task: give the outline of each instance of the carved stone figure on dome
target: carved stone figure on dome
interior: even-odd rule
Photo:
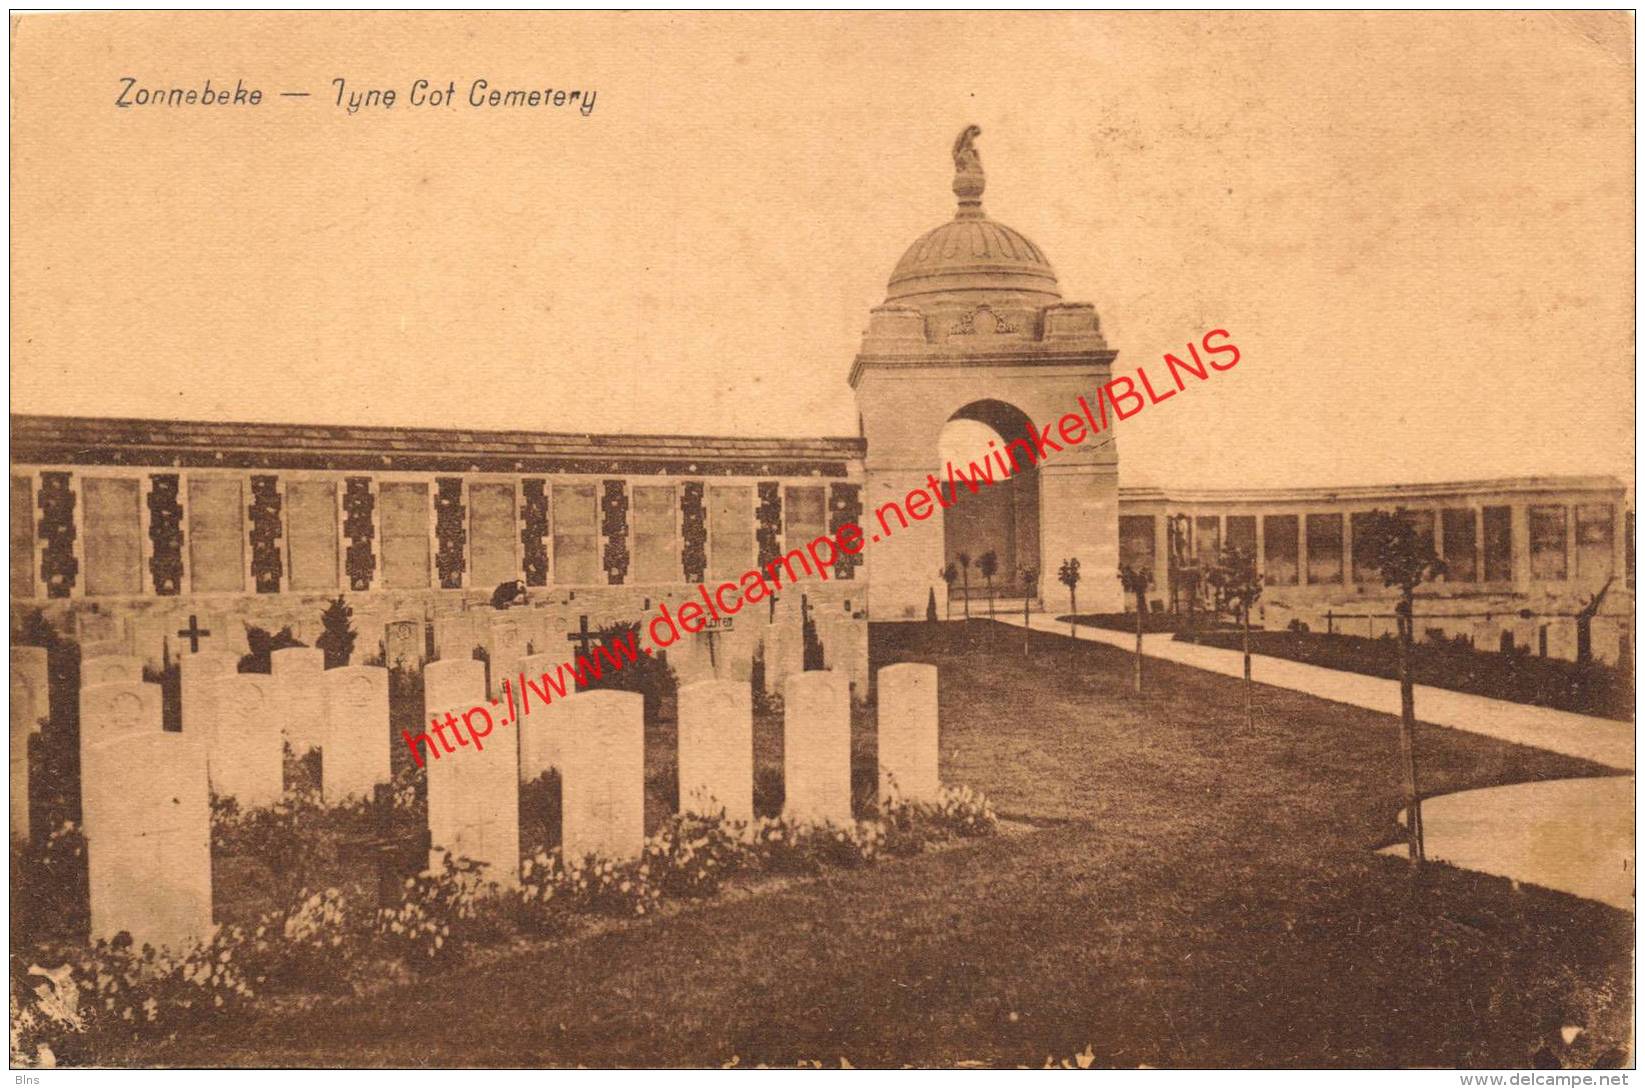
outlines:
[[[956,172],[961,173],[982,173],[983,171],[979,153],[974,144],[974,139],[982,133],[979,126],[973,124],[967,126],[956,139],[953,150],[953,156]]]

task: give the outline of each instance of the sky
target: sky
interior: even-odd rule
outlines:
[[[1120,425],[1121,483],[1207,487],[1394,483],[1540,473],[1610,473],[1632,482],[1634,389],[1633,20],[1626,13],[1200,13],[1196,14],[111,14],[15,16],[12,23],[11,404],[13,412],[569,431],[802,436],[858,433],[848,373],[870,311],[904,248],[953,214],[951,141],[964,124],[980,124],[988,213],[1034,239],[1056,268],[1065,298],[1093,303],[1122,373],[1223,327],[1243,352],[1238,368]],[[143,87],[258,86],[260,107],[117,108],[123,76]],[[465,96],[476,78],[495,86],[596,91],[593,111],[470,109]],[[336,78],[349,89],[394,88],[396,107],[348,112],[334,103]],[[416,79],[458,86],[456,106],[408,108],[406,94]]]

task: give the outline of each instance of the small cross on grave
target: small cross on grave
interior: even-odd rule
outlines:
[[[197,616],[191,613],[188,628],[178,629],[177,634],[189,640],[191,653],[199,653],[200,638],[211,635],[211,631],[199,627]]]
[[[586,657],[590,654],[593,640],[593,633],[590,632],[588,622],[590,618],[584,613],[580,618],[580,631],[568,633],[566,637],[569,642],[580,643],[581,653]]]

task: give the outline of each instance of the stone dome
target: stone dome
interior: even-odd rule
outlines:
[[[970,215],[964,206],[957,217],[924,234],[910,246],[896,266],[888,285],[887,302],[903,302],[915,305],[945,297],[958,300],[1019,300],[1041,306],[1062,300],[1055,273],[1042,251],[1021,233],[982,214],[980,208]]]
[[[980,204],[986,181],[974,142],[981,129],[970,125],[954,144],[955,175],[953,189],[959,204],[954,218],[921,236],[905,253],[889,279],[886,303],[926,304],[999,302],[1035,308],[1062,300],[1055,273],[1042,251],[1022,234],[987,217]]]

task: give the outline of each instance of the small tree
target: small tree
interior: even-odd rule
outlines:
[[[972,561],[970,554],[966,551],[957,552],[956,558],[961,567],[962,589],[962,601],[964,612],[964,619],[970,620],[969,603],[969,573]]]
[[[1396,609],[1399,656],[1398,662],[1401,697],[1401,723],[1400,742],[1403,785],[1406,803],[1408,848],[1412,868],[1418,868],[1423,860],[1422,823],[1415,745],[1414,685],[1409,664],[1414,631],[1414,596],[1416,588],[1424,581],[1444,574],[1445,564],[1435,555],[1431,541],[1423,538],[1404,509],[1391,513],[1376,509],[1364,517],[1362,528],[1356,530],[1355,542],[1382,577],[1385,586],[1400,588],[1400,599]]]
[[[926,618],[928,622],[934,623],[939,619],[936,604],[935,595],[933,586],[928,593],[928,603],[926,613]]]
[[[328,669],[347,666],[351,659],[357,636],[352,626],[352,609],[340,594],[335,600],[329,603],[322,613],[322,634],[315,639],[315,646],[324,652],[324,667]]]
[[[1142,693],[1143,673],[1143,654],[1144,606],[1146,602],[1146,594],[1151,582],[1151,577],[1148,571],[1142,568],[1133,569],[1127,565],[1122,565],[1117,572],[1125,593],[1135,596],[1139,607],[1137,611],[1136,633],[1133,686],[1136,693]]]
[[[994,591],[992,581],[998,570],[998,559],[996,553],[991,549],[978,558],[978,570],[984,577],[987,588],[989,615],[991,619],[994,615]]]
[[[1029,640],[1028,636],[1030,620],[1030,607],[1038,582],[1038,570],[1028,565],[1019,569],[1019,580],[1022,587],[1024,598],[1024,653],[1026,657],[1029,653]]]
[[[1217,609],[1238,617],[1241,623],[1242,637],[1245,718],[1247,731],[1253,729],[1252,699],[1252,670],[1249,640],[1249,617],[1251,608],[1261,596],[1263,585],[1254,554],[1227,545],[1223,550],[1216,565],[1206,575],[1215,597]]]
[[[945,600],[945,619],[952,620],[952,587],[958,581],[960,576],[956,563],[950,562],[939,572],[939,576],[945,583],[948,591]]]
[[[1076,589],[1080,579],[1080,560],[1076,557],[1065,559],[1060,566],[1058,573],[1058,580],[1067,587],[1070,595],[1070,636],[1075,637],[1075,617],[1077,613],[1077,600]]]

